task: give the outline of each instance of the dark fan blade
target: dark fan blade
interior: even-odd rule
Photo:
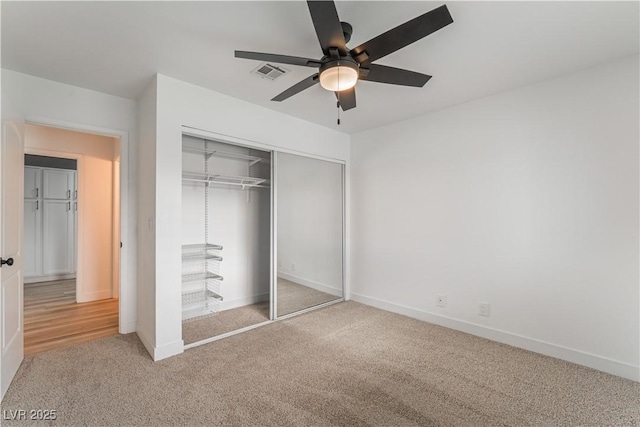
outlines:
[[[339,19],[335,5],[333,1],[317,1],[309,0],[307,3],[316,32],[319,41],[324,55],[330,55],[329,48],[337,48],[341,56],[346,55],[347,50],[342,27]]]
[[[255,52],[239,51],[235,51],[235,57],[261,61],[295,65],[301,66],[318,67],[322,64],[321,61],[308,58],[299,57],[275,54]]]
[[[335,92],[337,98],[343,111],[347,111],[348,110],[356,107],[356,98],[355,87],[339,92]]]
[[[319,74],[314,74],[294,85],[270,100],[275,101],[282,101],[310,87],[318,83],[319,83]]]
[[[418,87],[423,87],[431,77],[431,76],[412,71],[386,66],[375,64],[370,64],[365,67],[370,71],[366,74],[361,72],[359,79],[364,80],[382,83]]]
[[[453,22],[453,20],[446,6],[444,5],[413,19],[390,30],[364,43],[350,51],[351,56],[355,58],[364,51],[369,56],[361,62],[365,65],[383,57],[421,39]]]

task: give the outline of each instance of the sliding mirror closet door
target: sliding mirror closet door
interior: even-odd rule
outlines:
[[[271,153],[263,151],[184,135],[182,150],[182,295],[183,339],[186,345],[206,341],[214,337],[266,322],[270,320],[271,232]]]
[[[277,153],[276,171],[277,187],[277,316],[282,316],[343,298],[344,198],[344,166],[338,163],[283,153]]]

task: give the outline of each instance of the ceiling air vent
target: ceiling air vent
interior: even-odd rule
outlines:
[[[272,64],[265,63],[255,68],[251,73],[259,76],[262,78],[266,78],[270,80],[274,80],[289,72],[289,70],[279,66],[272,65]]]

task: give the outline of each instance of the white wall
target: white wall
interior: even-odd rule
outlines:
[[[639,243],[639,112],[638,56],[626,59],[352,136],[352,299],[557,357],[636,380],[640,380]],[[491,317],[478,317],[478,302],[491,303]],[[436,294],[447,295],[447,308],[435,307]]]
[[[137,285],[137,333],[152,356],[156,345],[156,313],[155,309],[156,293],[155,285],[156,277],[156,236],[155,232],[156,202],[156,146],[155,148],[157,119],[157,85],[155,77],[143,94],[138,103],[138,112],[139,124],[137,165],[138,175],[138,224]]]
[[[113,182],[114,176],[113,163],[115,138],[71,131],[37,125],[27,124],[25,128],[25,152],[53,156],[78,155],[78,209],[79,215],[77,245],[77,292],[76,297],[78,302],[85,302],[114,297],[113,291],[118,282],[113,279],[114,267],[114,235]]]
[[[264,148],[277,147],[309,153],[347,161],[349,156],[349,139],[347,135],[193,85],[162,75],[157,75],[157,116],[155,208],[156,212],[156,291],[155,310],[156,340],[153,355],[156,360],[181,352],[183,348],[181,333],[181,295],[180,291],[181,269],[181,207],[175,200],[181,200],[181,140],[183,125],[216,133],[219,138],[260,145]]]
[[[278,275],[283,278],[333,295],[342,296],[343,266],[343,176],[341,164],[283,153],[278,155],[277,165],[278,199]]]
[[[2,117],[32,121],[42,124],[54,124],[60,127],[69,127],[92,132],[104,128],[106,134],[117,131],[127,139],[128,148],[122,152],[121,189],[121,219],[124,230],[121,237],[123,244],[121,252],[120,333],[134,332],[136,328],[136,229],[136,169],[129,166],[136,164],[136,102],[130,100],[19,73],[3,69],[1,74],[2,82]]]

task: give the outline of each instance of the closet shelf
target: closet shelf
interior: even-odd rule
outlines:
[[[216,150],[207,149],[204,147],[198,147],[194,146],[184,145],[183,148],[183,152],[186,152],[196,154],[203,154],[207,160],[208,159],[213,156],[214,157],[218,157],[230,159],[244,160],[249,162],[249,167],[261,161],[265,161],[269,160],[262,157],[241,154],[237,153],[233,153]]]
[[[224,259],[220,256],[216,255],[205,252],[197,252],[195,253],[183,253],[182,258],[183,262],[192,261],[201,261],[210,260],[217,261],[221,261]]]
[[[209,289],[205,288],[200,288],[195,290],[191,290],[182,294],[182,319],[187,320],[211,314],[218,312],[220,303],[223,299],[223,297]]]
[[[186,296],[192,299],[198,295],[202,298],[206,297],[205,296],[204,291],[207,290],[219,295],[219,283],[214,281],[206,281],[202,282],[198,282],[184,283],[182,285],[181,292],[183,296],[183,303],[185,300],[185,296]]]
[[[223,246],[222,245],[207,243],[200,243],[196,244],[192,244],[182,245],[182,249],[183,253],[187,252],[188,251],[199,251],[199,252],[207,250],[222,250]]]
[[[185,321],[197,318],[208,315],[215,314],[220,310],[216,307],[220,303],[216,301],[215,303],[211,303],[203,302],[195,303],[189,306],[183,306],[182,316],[182,320]]]
[[[182,246],[182,262],[193,261],[202,261],[206,260],[221,261],[224,259],[222,257],[212,252],[213,251],[219,251],[223,248],[221,245],[206,243],[201,244],[191,244]]]
[[[188,292],[183,292],[182,296],[183,300],[183,308],[195,305],[197,303],[206,303],[208,299],[214,299],[219,301],[223,301],[223,297],[215,292],[209,289],[201,289],[199,290],[192,290]]]
[[[244,176],[238,176],[215,174],[207,174],[200,172],[188,172],[184,171],[182,175],[183,182],[189,182],[204,183],[205,185],[216,184],[241,186],[243,189],[248,188],[269,188],[270,181],[268,179]]]
[[[206,271],[208,272],[203,272],[184,274],[182,276],[182,283],[184,284],[202,282],[209,280],[217,280],[222,281],[223,277],[219,275]]]
[[[223,249],[221,245],[206,243],[201,244],[191,244],[182,246],[182,262],[199,261],[205,261],[209,260],[216,261],[221,261],[224,259],[222,257],[212,252],[213,251],[219,251]]]

